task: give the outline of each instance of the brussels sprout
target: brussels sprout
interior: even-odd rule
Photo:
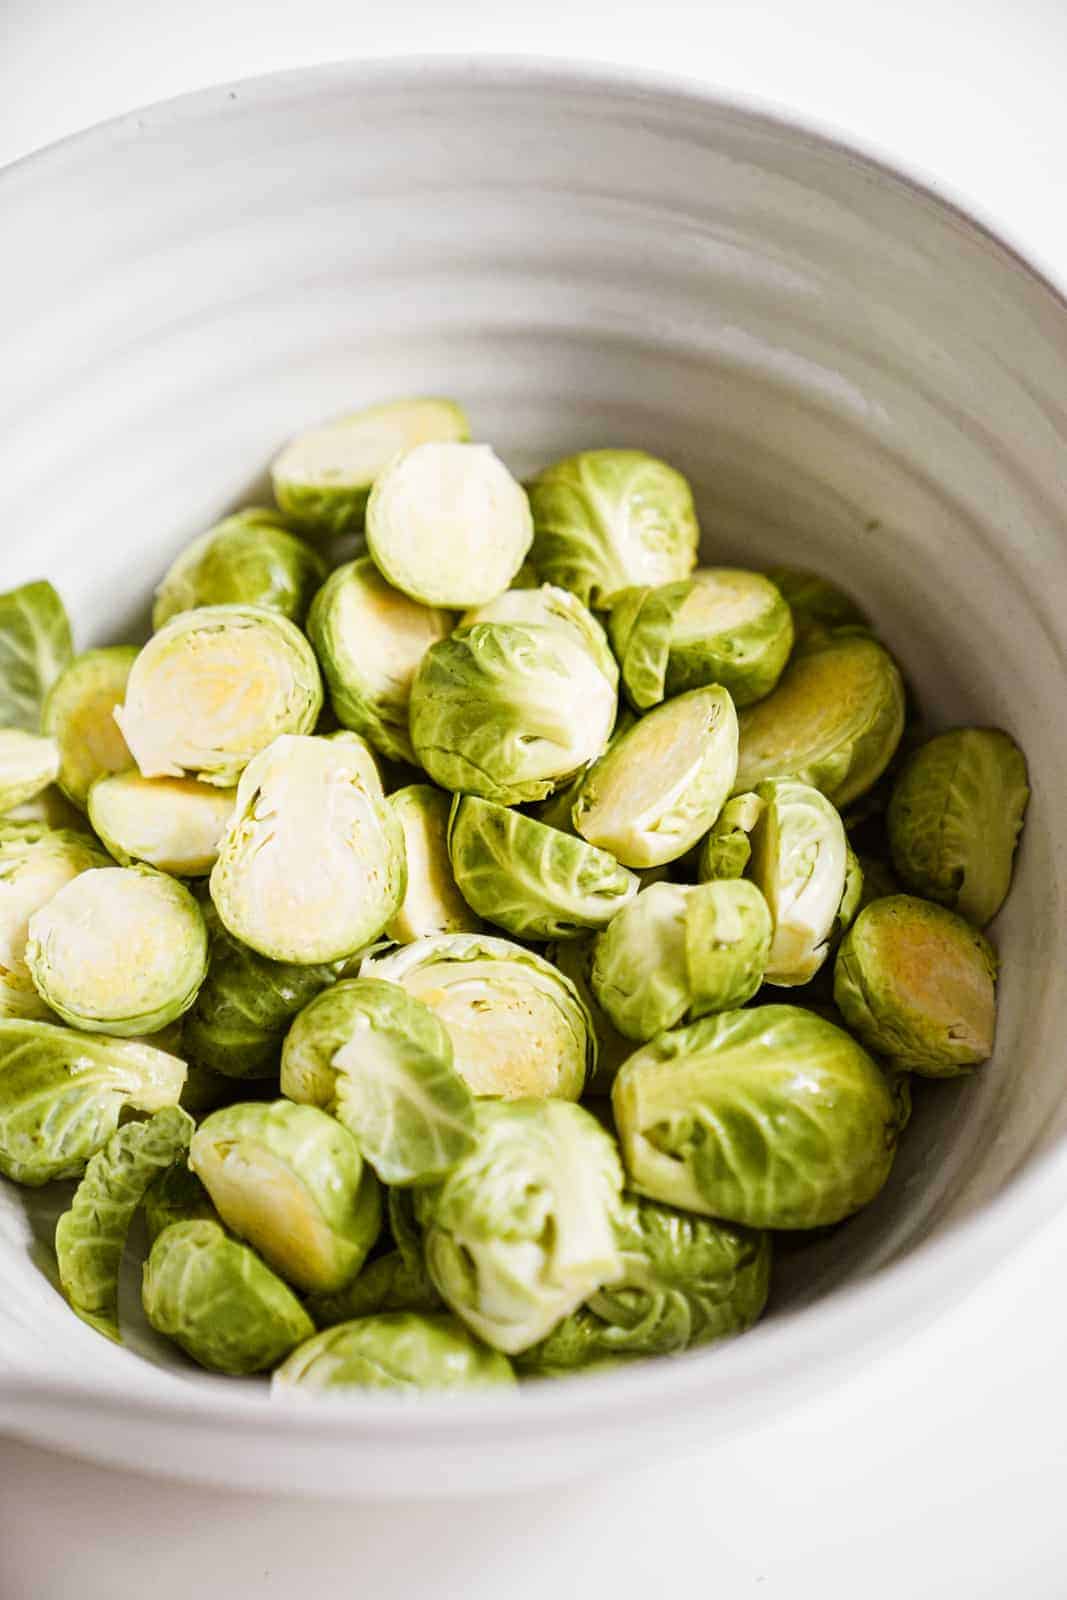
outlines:
[[[291,1289],[247,1246],[229,1237],[215,1221],[193,1220],[168,1226],[154,1242],[144,1269],[142,1301],[150,1326],[174,1340],[194,1361],[207,1369],[234,1375],[247,1375],[273,1367],[315,1331],[311,1320]]]
[[[794,640],[790,610],[773,584],[760,574],[739,569],[711,568],[697,570],[690,579],[656,588],[629,588],[611,597],[610,637],[621,666],[624,687],[631,703],[641,711],[681,692],[713,684],[726,688],[738,708],[754,702],[772,691],[787,661]]]
[[[573,810],[576,831],[590,842],[610,851],[625,866],[641,868],[662,865],[685,854],[713,824],[733,786],[737,761],[738,724],[732,701],[724,688],[710,687],[691,691],[652,710],[611,746],[586,775]]]
[[[433,780],[444,787],[507,804],[541,799],[604,751],[616,714],[615,685],[601,670],[597,656],[561,627],[522,623],[478,623],[429,648],[417,672],[411,696],[411,737],[417,756]]]
[[[370,555],[388,583],[423,604],[458,609],[481,605],[508,587],[522,565],[533,539],[531,511],[525,492],[488,446],[453,442],[421,444],[399,456],[378,476],[366,506],[366,536]]]
[[[326,567],[320,555],[286,528],[283,519],[270,509],[250,507],[225,518],[186,547],[172,564],[156,592],[152,628],[158,630],[179,613],[221,604],[245,604],[273,610],[301,624],[316,590],[326,577]]]
[[[456,1319],[446,1314],[421,1314],[399,1311],[365,1317],[329,1328],[298,1347],[274,1374],[271,1392],[378,1389],[412,1392],[516,1385],[508,1359],[476,1341]]]
[[[473,1102],[465,1081],[454,1068],[451,1037],[436,1013],[397,984],[372,978],[345,980],[311,1001],[295,1020],[283,1047],[281,1091],[295,1101],[315,1104],[331,1112],[349,1131],[381,1179],[392,1185],[432,1182],[445,1175],[474,1144]]]
[[[596,946],[596,936],[584,935],[576,939],[568,939],[546,947],[545,955],[573,985],[590,1017],[597,1048],[596,1068],[586,1090],[594,1096],[608,1093],[618,1069],[633,1050],[633,1043],[618,1032],[594,995],[592,988],[592,968]]]
[[[599,1288],[618,1279],[622,1268],[613,1225],[620,1201],[622,1176],[615,1144],[586,1110],[564,1101],[524,1099],[510,1102],[481,1102],[476,1109],[478,1145],[438,1187],[415,1191],[416,1216],[424,1229],[425,1258],[430,1275],[449,1307],[486,1343],[511,1355],[534,1344]]]
[[[812,784],[840,808],[873,786],[894,755],[904,727],[905,700],[901,676],[888,652],[870,636],[849,634],[828,637],[793,657],[775,690],[766,699],[742,712],[740,719],[740,747],[735,792],[754,789],[766,778],[793,778]]]
[[[55,738],[60,752],[59,785],[70,800],[84,812],[90,788],[97,778],[132,767],[134,760],[120,726],[119,708],[127,691],[129,676],[138,654],[137,646],[115,646],[87,651],[75,657],[55,681],[44,702],[41,722],[45,733]]]
[[[85,870],[111,865],[107,857],[87,835],[67,830],[53,830],[39,824],[29,824],[0,831],[0,1015],[30,1018],[49,1016],[48,1010],[34,986],[25,958],[30,918],[64,886]]]
[[[218,1221],[217,1214],[206,1190],[188,1166],[187,1154],[184,1150],[146,1189],[143,1202],[146,1232],[150,1246],[166,1228],[180,1222],[201,1220]]]
[[[604,676],[617,688],[619,669],[603,627],[584,604],[568,590],[548,584],[533,587],[507,590],[485,604],[465,612],[459,626],[464,629],[483,623],[509,623],[530,624],[555,628],[590,652]]]
[[[400,822],[404,837],[407,866],[407,886],[401,907],[384,931],[396,943],[405,944],[436,933],[477,932],[482,925],[459,891],[454,878],[448,852],[447,833],[452,797],[428,784],[412,784],[390,794],[389,801]]]
[[[274,492],[280,508],[306,531],[325,538],[362,529],[368,496],[376,479],[400,453],[430,441],[457,442],[469,439],[469,426],[463,410],[454,402],[433,398],[395,401],[374,406],[298,435],[283,449],[272,466]]]
[[[575,592],[587,605],[600,606],[606,597],[630,585],[662,585],[687,577],[695,565],[699,530],[690,487],[685,478],[672,467],[640,450],[602,449],[582,452],[545,468],[527,485],[535,528],[531,559],[542,579]]]
[[[894,867],[908,889],[954,909],[978,927],[984,927],[998,912],[1010,887],[1013,858],[1029,795],[1025,757],[1008,734],[989,728],[961,728],[937,735],[914,751],[894,785],[888,813],[888,827]]]
[[[639,880],[605,851],[515,811],[475,797],[459,795],[453,803],[449,825],[448,846],[456,883],[473,910],[520,938],[541,940],[577,937],[584,929],[604,927],[637,892]]]
[[[205,876],[210,872],[235,801],[236,789],[222,789],[187,778],[144,778],[134,769],[96,780],[88,794],[88,814],[92,826],[117,862],[124,865],[143,863],[178,876]]]
[[[203,1184],[225,1225],[255,1248],[276,1272],[300,1290],[321,1292],[338,1290],[357,1275],[378,1235],[381,1223],[380,1191],[353,1138],[339,1123],[316,1107],[282,1100],[241,1104],[220,1109],[206,1118],[192,1138],[188,1166]]]
[[[344,1288],[331,1295],[308,1296],[306,1306],[317,1327],[327,1328],[381,1312],[405,1311],[432,1312],[442,1308],[443,1303],[420,1258],[417,1264],[410,1263],[399,1250],[392,1250],[366,1264],[356,1279]]]
[[[726,803],[702,844],[698,861],[698,878],[703,882],[719,879],[733,879],[742,877],[748,867],[752,851],[751,836],[764,804],[756,793],[740,793]]]
[[[210,879],[211,895],[223,924],[234,937],[271,960],[312,965],[341,960],[375,939],[402,905],[406,882],[403,833],[396,815],[384,797],[368,751],[359,736],[348,732],[328,737],[282,735],[254,759],[239,780],[235,808]]]
[[[849,595],[828,580],[807,571],[779,566],[766,574],[783,596],[792,611],[797,644],[804,644],[825,633],[842,629],[865,629],[869,627],[868,618]]]
[[[35,581],[0,595],[0,726],[36,733],[40,730],[42,703],[47,692],[70,661],[73,653],[70,626],[63,603],[50,582]]]
[[[459,934],[422,939],[385,956],[366,960],[361,973],[398,984],[433,1010],[451,1036],[456,1069],[474,1094],[513,1098],[538,1095],[577,1100],[596,1065],[596,1043],[590,1016],[570,981],[556,968],[531,951],[498,937]]]
[[[774,933],[765,981],[782,987],[808,983],[825,961],[846,887],[848,849],[844,827],[836,810],[821,792],[805,783],[784,779],[761,782],[756,792],[763,806],[751,836],[752,856],[748,873],[767,899],[774,925]]]
[[[82,1033],[47,1022],[0,1018],[0,1173],[23,1185],[38,1186],[57,1178],[77,1177],[91,1156],[104,1146],[117,1128],[120,1114],[127,1107],[151,1113],[178,1102],[187,1072],[183,1061],[142,1043]]]
[[[73,1310],[83,1320],[114,1341],[120,1342],[118,1315],[119,1269],[130,1224],[151,1182],[187,1148],[195,1125],[191,1117],[177,1106],[162,1108],[148,1122],[132,1122],[116,1130],[106,1145],[90,1159],[70,1207],[57,1221],[55,1244],[61,1285]]]
[[[677,1352],[745,1331],[757,1321],[766,1303],[770,1280],[771,1250],[769,1236],[703,1217],[689,1215],[645,1198],[626,1198],[616,1226],[624,1274],[618,1282],[596,1292],[537,1345],[518,1356],[516,1365],[524,1375],[557,1375],[582,1367]]]
[[[812,1011],[798,1007],[773,1005],[723,1013],[658,1036],[629,1059],[616,1078],[611,1099],[630,1183],[638,1192],[682,1208],[755,1227],[783,1229],[811,1228],[838,1222],[871,1200],[883,1186],[892,1164],[897,1128],[896,1110],[885,1077],[867,1054],[849,1035]]]
[[[67,798],[56,783],[46,787],[31,799],[13,807],[0,817],[0,828],[6,828],[15,823],[42,823],[51,829],[68,829],[85,833],[83,814]]]
[[[25,960],[41,998],[65,1021],[84,1030],[122,1036],[151,1033],[173,1021],[191,1007],[207,969],[207,934],[200,906],[185,887],[151,868],[93,868],[72,879],[30,917]]]
[[[55,739],[15,728],[0,729],[0,813],[7,813],[33,799],[55,781],[59,771],[59,748]]]
[[[453,618],[445,611],[422,605],[389,586],[368,557],[336,569],[316,596],[308,618],[308,631],[326,680],[334,713],[341,725],[360,733],[387,757],[411,763],[414,759],[408,728],[411,687],[417,667],[429,646],[450,634]]]
[[[896,1066],[934,1077],[952,1076],[985,1060],[992,1052],[995,1028],[995,953],[980,932],[955,913],[905,894],[875,900],[860,914],[840,947],[835,968],[834,999],[848,1025],[870,1049],[890,1059]]]
[[[252,758],[280,735],[309,733],[315,725],[322,703],[322,686],[313,651],[305,636],[286,616],[257,606],[219,605],[180,613],[158,631],[136,657],[127,685],[125,706],[115,715],[144,777],[192,775],[219,787],[231,787]]]

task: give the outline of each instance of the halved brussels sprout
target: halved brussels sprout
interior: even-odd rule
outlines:
[[[88,794],[88,811],[90,823],[116,861],[123,865],[143,863],[177,876],[206,876],[211,870],[235,802],[236,790],[214,787],[190,778],[145,778],[133,769],[96,780]]]
[[[249,1247],[230,1237],[215,1221],[193,1220],[168,1226],[155,1240],[144,1269],[142,1301],[150,1326],[175,1341],[191,1358],[206,1369],[233,1375],[247,1375],[273,1367],[314,1332],[314,1325],[292,1290]]]
[[[70,626],[63,603],[51,583],[40,580],[0,594],[0,726],[37,733],[41,726],[41,709],[45,695],[70,661],[73,653]]]
[[[40,824],[25,824],[0,831],[0,1016],[47,1017],[50,1013],[35,988],[25,959],[29,922],[34,913],[81,872],[111,865],[105,853],[86,835],[67,830],[54,830]]]
[[[248,763],[280,735],[310,733],[322,707],[322,685],[312,647],[296,625],[280,613],[255,606],[220,605],[180,613],[158,631],[136,657],[127,685],[125,705],[115,716],[144,777],[193,776],[221,787],[232,786]]]
[[[322,538],[360,530],[363,525],[367,500],[374,482],[399,454],[429,441],[466,441],[469,437],[469,424],[461,407],[448,400],[430,398],[397,401],[376,405],[298,435],[280,452],[272,467],[273,488],[280,508],[306,531]]]
[[[898,1122],[886,1077],[850,1035],[807,1008],[772,1005],[722,1013],[658,1036],[629,1059],[616,1078],[612,1095],[613,1109],[631,1185],[641,1193],[688,1210],[752,1226],[785,1229],[812,1228],[838,1222],[870,1201],[881,1189],[892,1166]]]
[[[951,1076],[983,1062],[992,1052],[996,1018],[995,986],[996,957],[985,937],[956,913],[905,894],[875,900],[859,915],[839,949],[835,970],[834,999],[846,1022],[871,1050],[890,1059],[896,1066],[934,1077]]]
[[[533,525],[526,493],[488,446],[454,442],[421,444],[399,456],[377,478],[366,506],[366,535],[370,556],[388,582],[422,604],[459,609],[480,605],[506,589],[521,567],[533,541]]]
[[[5,814],[33,799],[56,780],[59,770],[59,748],[55,739],[15,728],[0,729],[0,813]]]
[[[757,1321],[768,1299],[772,1250],[768,1234],[689,1214],[645,1198],[625,1198],[616,1227],[623,1268],[621,1280],[599,1290],[538,1344],[518,1356],[516,1365],[524,1375],[558,1375],[580,1368],[684,1350],[743,1332]]]
[[[313,595],[327,575],[322,557],[303,540],[292,534],[276,511],[252,506],[227,517],[190,543],[173,562],[156,591],[152,627],[157,630],[179,613],[221,604],[251,605],[276,611],[302,624]]]
[[[619,669],[603,627],[577,596],[565,589],[548,584],[540,584],[532,587],[508,589],[485,604],[465,612],[459,626],[465,629],[481,623],[524,623],[556,628],[589,651],[594,657],[603,675],[617,688]]]
[[[605,927],[638,891],[638,879],[606,851],[506,807],[471,796],[456,795],[449,823],[448,846],[455,880],[464,897],[477,913],[520,938],[535,940],[562,939],[578,936],[584,929]]]
[[[795,778],[819,788],[839,809],[873,786],[892,758],[904,729],[905,703],[902,677],[888,652],[874,638],[861,634],[829,635],[793,656],[775,690],[765,699],[741,712],[736,792],[753,789],[766,778]]]
[[[742,877],[747,870],[752,853],[751,836],[762,810],[763,802],[756,793],[740,793],[726,803],[702,844],[698,861],[698,878],[703,882],[719,879],[734,879]]]
[[[207,970],[207,933],[199,904],[184,886],[153,869],[112,867],[87,870],[71,880],[30,917],[25,963],[42,998],[65,1022],[88,1031],[124,1036],[153,1033],[179,1017],[192,1005]]]
[[[375,939],[402,905],[406,881],[403,833],[396,815],[384,797],[370,754],[358,735],[348,732],[327,737],[283,735],[257,756],[245,770],[238,787],[235,808],[210,879],[211,895],[221,919],[232,936],[275,961],[317,964],[341,960]]]
[[[132,767],[135,761],[121,729],[118,712],[127,691],[130,673],[139,653],[136,646],[115,646],[89,650],[75,657],[55,681],[44,702],[42,721],[44,732],[55,738],[60,752],[59,787],[75,805],[85,811],[90,787],[100,777]]]
[[[378,1235],[381,1224],[381,1197],[376,1178],[362,1158],[355,1140],[335,1119],[313,1106],[284,1101],[250,1103],[223,1108],[209,1115],[192,1136],[188,1166],[203,1184],[225,1225],[250,1244],[287,1281],[303,1291],[328,1292],[341,1288],[357,1275]]]
[[[597,1048],[596,1067],[585,1091],[592,1095],[606,1095],[621,1064],[633,1051],[633,1043],[618,1032],[592,990],[592,969],[596,947],[596,936],[587,934],[578,938],[564,940],[546,947],[545,955],[573,985],[590,1017]]]
[[[449,858],[447,836],[452,797],[428,784],[412,784],[394,792],[387,797],[400,822],[403,833],[407,866],[407,885],[402,905],[385,929],[387,937],[402,945],[436,933],[477,932],[482,925],[458,889]]]
[[[778,566],[766,573],[791,608],[797,644],[806,644],[815,636],[842,629],[864,629],[869,627],[869,620],[850,595],[828,580],[808,571]]]
[[[579,835],[613,854],[625,866],[643,868],[662,865],[685,854],[713,824],[733,786],[737,766],[738,726],[733,704],[726,689],[711,687],[691,691],[651,710],[610,747],[586,774],[573,810],[574,822]]]
[[[844,827],[836,810],[820,791],[805,783],[784,779],[761,782],[756,792],[763,805],[751,835],[752,857],[747,871],[765,897],[773,918],[774,932],[765,980],[780,987],[808,983],[825,961],[845,890],[849,854]]]
[[[0,1173],[29,1187],[79,1175],[89,1158],[105,1145],[117,1128],[120,1114],[126,1107],[151,1113],[178,1102],[187,1072],[183,1061],[141,1042],[78,1032],[43,1021],[0,1018]]]
[[[421,939],[392,953],[363,962],[362,974],[399,984],[435,1012],[451,1036],[456,1069],[474,1094],[510,1099],[535,1095],[577,1100],[596,1066],[596,1044],[592,1021],[574,986],[557,968],[522,946],[491,936],[457,934]]]
[[[411,696],[411,737],[417,756],[435,783],[505,804],[541,799],[601,754],[608,741],[616,715],[615,682],[602,672],[598,656],[562,627],[528,623],[478,623],[429,648],[417,672]]]
[[[382,1312],[404,1311],[431,1312],[442,1309],[444,1303],[430,1279],[420,1256],[414,1264],[397,1248],[368,1262],[352,1282],[334,1294],[309,1296],[305,1304],[317,1327],[327,1328]]]
[[[615,1143],[585,1109],[560,1100],[481,1102],[476,1109],[478,1144],[440,1186],[415,1191],[416,1216],[424,1229],[425,1258],[431,1278],[450,1307],[482,1340],[509,1355],[531,1347],[600,1287],[619,1279],[622,1267],[613,1226],[620,1201],[622,1175]]]
[[[450,1315],[398,1311],[370,1316],[328,1328],[299,1346],[273,1375],[272,1391],[275,1395],[294,1390],[314,1392],[356,1389],[381,1389],[408,1392],[447,1390],[516,1385],[508,1359],[475,1340],[462,1324]]]
[[[984,927],[999,911],[1010,886],[1014,853],[1029,796],[1025,756],[1008,734],[989,728],[960,728],[934,736],[912,754],[895,782],[887,818],[894,868],[909,890],[954,909],[978,927]]]
[[[179,1222],[202,1220],[218,1221],[217,1213],[205,1188],[188,1167],[187,1152],[183,1152],[160,1174],[153,1180],[145,1192],[143,1203],[146,1232],[150,1246],[167,1227]]]
[[[445,611],[420,604],[388,585],[368,556],[336,569],[317,594],[309,614],[307,628],[325,677],[333,710],[340,724],[361,734],[388,758],[411,763],[414,759],[408,727],[411,686],[418,666],[427,649],[452,631],[452,617]]]
[[[589,450],[559,461],[541,471],[527,485],[536,531],[531,558],[541,578],[576,593],[586,605],[600,606],[606,597],[630,585],[663,585],[689,576],[696,562],[699,529],[689,483],[676,469],[638,449]]]

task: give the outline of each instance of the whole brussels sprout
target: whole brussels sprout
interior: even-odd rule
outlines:
[[[604,449],[581,452],[545,468],[527,485],[534,522],[532,561],[541,578],[574,592],[585,604],[599,607],[607,597],[628,586],[665,584],[688,577],[695,564],[700,532],[689,484],[677,470],[640,450]]]
[[[794,780],[782,779],[760,783],[756,792],[763,806],[751,835],[752,857],[748,872],[765,896],[775,928],[765,975],[767,983],[786,987],[808,983],[825,961],[845,890],[849,855],[844,827],[834,806],[814,787]]]
[[[60,759],[58,743],[50,737],[14,728],[0,729],[0,814],[5,814],[33,799],[52,784],[58,776]]]
[[[604,676],[617,688],[619,675],[618,666],[603,627],[588,608],[571,591],[545,583],[531,587],[508,589],[480,607],[469,610],[461,617],[460,627],[465,629],[480,623],[509,623],[530,624],[555,628],[592,654]]]
[[[719,879],[741,878],[747,870],[752,853],[751,836],[764,805],[757,793],[741,793],[727,801],[714,824],[705,837],[698,860],[698,878],[703,882]]]
[[[949,910],[905,894],[875,900],[861,912],[839,949],[835,970],[834,999],[846,1022],[871,1050],[890,1059],[897,1067],[934,1077],[951,1076],[983,1062],[992,1052],[996,1017],[995,989],[996,959],[990,944],[971,924]]]
[[[43,704],[42,730],[57,741],[60,761],[58,779],[61,790],[80,810],[85,810],[90,789],[97,778],[132,767],[135,761],[121,729],[118,708],[122,705],[132,667],[139,654],[136,646],[116,646],[86,651],[74,658],[54,682]]]
[[[432,1009],[451,1036],[456,1069],[474,1094],[513,1098],[537,1095],[577,1100],[596,1067],[596,1042],[591,1019],[574,986],[556,967],[519,945],[491,936],[453,935],[422,939],[387,955],[366,960],[360,973],[397,983]]]
[[[70,625],[63,603],[52,584],[42,579],[0,594],[0,727],[21,729],[34,734],[40,731],[42,703],[49,689],[70,661],[73,653]]]
[[[30,917],[25,959],[35,986],[47,1005],[73,1027],[120,1036],[150,1034],[178,1018],[192,1005],[207,970],[208,940],[201,908],[187,889],[173,879],[147,867],[90,869],[73,878]]]
[[[859,630],[869,628],[868,618],[849,595],[825,578],[804,570],[778,566],[766,573],[791,608],[797,644],[806,644],[814,638],[841,629]]]
[[[435,933],[478,932],[482,925],[460,892],[454,878],[448,852],[447,834],[452,797],[428,784],[412,784],[394,792],[387,797],[400,822],[403,833],[407,866],[407,886],[401,907],[385,929],[388,938],[402,945]]]
[[[123,865],[142,863],[177,876],[206,876],[215,862],[220,841],[234,805],[236,789],[222,789],[187,778],[143,778],[135,769],[97,779],[88,794],[89,821],[116,861]]]
[[[298,623],[302,623],[313,595],[327,575],[322,557],[302,539],[293,535],[276,511],[252,506],[227,517],[190,543],[173,562],[156,591],[152,622],[156,631],[179,613],[220,604],[246,604],[276,611]]]
[[[562,1100],[481,1101],[476,1108],[477,1146],[439,1186],[415,1191],[416,1215],[424,1230],[425,1259],[432,1280],[451,1309],[485,1342],[509,1355],[537,1343],[596,1290],[619,1279],[621,1264],[613,1226],[620,1199],[622,1176],[615,1144],[586,1110]]]
[[[377,478],[366,506],[366,535],[370,556],[388,582],[422,604],[459,609],[480,605],[507,588],[523,564],[534,534],[527,494],[488,446],[461,442],[431,442],[415,446],[395,459]]]
[[[396,815],[384,797],[371,755],[358,735],[348,732],[327,737],[282,735],[251,761],[239,782],[234,811],[210,879],[211,895],[221,920],[232,936],[273,961],[318,965],[344,959],[377,937],[402,905],[406,881],[403,833]]]
[[[362,1159],[356,1142],[338,1122],[315,1107],[281,1100],[270,1103],[248,1103],[219,1109],[204,1120],[191,1140],[188,1165],[204,1186],[224,1223],[248,1243],[287,1281],[305,1291],[327,1292],[339,1289],[357,1275],[381,1229],[381,1201],[377,1180]]]
[[[733,786],[737,762],[738,724],[732,701],[724,688],[710,687],[691,691],[653,709],[610,746],[585,776],[573,810],[575,829],[587,841],[611,852],[623,865],[633,868],[660,866],[685,854],[713,824]]]
[[[224,788],[232,786],[251,759],[281,735],[311,733],[322,705],[322,685],[312,647],[296,625],[278,612],[255,606],[231,604],[205,607],[181,613],[164,625],[138,654],[129,675],[124,706],[114,715],[144,777],[192,776]]]
[[[899,1123],[886,1077],[851,1036],[810,1010],[773,1005],[722,1013],[658,1036],[628,1059],[614,1082],[613,1110],[631,1186],[639,1192],[680,1208],[755,1227],[806,1229],[838,1222],[870,1201],[883,1186],[891,1169]]]
[[[25,957],[30,918],[63,887],[82,872],[111,865],[107,856],[88,835],[64,829],[52,829],[38,823],[0,829],[0,1016],[43,1018],[51,1014],[34,985]]]
[[[186,1149],[148,1185],[143,1198],[144,1219],[149,1245],[168,1227],[178,1222],[202,1220],[218,1221],[218,1216],[206,1190],[188,1166]]]
[[[380,1389],[414,1393],[425,1390],[447,1390],[516,1385],[513,1371],[505,1356],[482,1345],[453,1316],[399,1311],[365,1317],[329,1328],[300,1345],[274,1374],[271,1392]]]
[[[1008,734],[989,728],[958,728],[932,737],[910,756],[894,785],[887,818],[894,868],[908,889],[954,909],[978,927],[984,927],[999,911],[1010,886],[1014,853],[1029,796],[1025,757]]]
[[[580,938],[563,940],[546,948],[545,955],[574,986],[591,1019],[597,1050],[596,1068],[587,1086],[587,1092],[592,1095],[607,1094],[621,1064],[633,1051],[633,1043],[618,1032],[596,998],[592,988],[592,969],[596,948],[596,936],[584,935]]]
[[[232,1238],[215,1221],[179,1222],[165,1229],[154,1242],[144,1269],[142,1302],[151,1327],[175,1341],[193,1360],[207,1369],[233,1375],[247,1375],[274,1367],[294,1348],[312,1335],[315,1327],[294,1293],[249,1247]]]

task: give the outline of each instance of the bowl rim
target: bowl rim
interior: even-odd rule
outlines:
[[[0,1428],[43,1405],[90,1413],[120,1405],[123,1421],[193,1427],[222,1423],[257,1434],[265,1429],[304,1441],[438,1442],[440,1436],[490,1445],[547,1432],[574,1431],[592,1423],[628,1433],[715,1411],[721,1437],[781,1414],[921,1332],[998,1270],[1010,1248],[1023,1246],[1061,1214],[1067,1197],[1066,1140],[1033,1156],[980,1210],[941,1227],[932,1239],[827,1296],[713,1348],[608,1372],[579,1374],[579,1381],[526,1384],[519,1392],[421,1398],[417,1406],[397,1405],[394,1396],[346,1396],[342,1406],[294,1392],[279,1403],[262,1383],[152,1370],[166,1381],[150,1392],[128,1381],[128,1368],[73,1380],[33,1367],[0,1368]],[[881,185],[941,214],[974,242],[998,256],[1050,301],[1067,328],[1067,293],[996,226],[939,181],[915,174],[880,151],[806,114],[678,74],[591,61],[492,53],[464,57],[437,54],[332,61],[226,81],[129,110],[17,158],[0,169],[0,208],[16,182],[35,180],[142,133],[148,123],[164,128],[211,116],[236,99],[267,106],[284,98],[334,89],[491,91],[585,93],[614,100],[610,115],[627,99],[691,131],[700,114],[730,119],[857,165]]]

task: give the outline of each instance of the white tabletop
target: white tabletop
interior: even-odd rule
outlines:
[[[0,1440],[0,1600],[117,1600],[149,1594],[156,1600],[345,1595],[543,1600],[545,1594],[633,1600],[680,1586],[721,1597],[886,1597],[1062,1597],[1067,1591],[1063,1350],[1067,1339],[1067,1218],[1014,1262],[991,1269],[989,1283],[951,1316],[867,1373],[753,1438],[682,1461],[627,1464],[627,1475],[482,1505],[358,1506],[221,1494],[115,1473]],[[893,6],[857,6],[854,0],[494,0],[182,0],[1,0],[0,163],[112,113],[213,81],[349,55],[491,51],[591,57],[682,73],[795,111],[919,172],[992,223],[1062,284],[1067,284],[1067,149],[1062,133],[1067,14],[1061,0],[897,0]]]

